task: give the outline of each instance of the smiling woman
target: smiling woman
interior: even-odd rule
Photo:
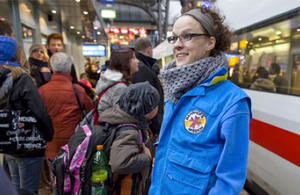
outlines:
[[[250,99],[242,90],[227,80],[227,60],[223,52],[229,48],[230,42],[230,33],[227,27],[223,25],[223,20],[216,11],[204,9],[193,9],[181,15],[174,24],[172,34],[167,40],[173,45],[174,60],[167,64],[161,73],[166,93],[165,111],[158,147],[156,151],[155,162],[149,195],[166,194],[208,194],[212,195],[223,194],[238,195],[245,183],[249,136],[249,123],[251,116]]]

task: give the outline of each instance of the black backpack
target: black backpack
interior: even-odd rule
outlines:
[[[89,195],[91,194],[91,171],[92,157],[96,150],[96,146],[100,144],[104,146],[104,152],[109,160],[110,148],[115,138],[117,131],[121,130],[125,130],[134,129],[138,130],[135,124],[112,125],[107,123],[100,123],[102,124],[90,127],[86,124],[82,125],[78,125],[77,130],[66,145],[62,147],[60,151],[54,160],[53,160],[51,168],[53,185],[58,195],[74,194]],[[107,185],[109,194],[111,194],[115,191],[118,191],[115,186],[119,186],[114,183],[112,173],[110,173],[108,180],[104,183]]]

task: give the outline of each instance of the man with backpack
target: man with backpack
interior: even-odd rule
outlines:
[[[59,195],[68,193],[75,194],[79,193],[84,194],[91,194],[91,169],[90,169],[92,157],[96,150],[96,146],[100,144],[104,145],[104,150],[109,160],[109,164],[111,168],[111,174],[106,184],[109,190],[109,194],[123,194],[138,195],[147,193],[146,180],[149,178],[152,160],[152,158],[148,145],[147,147],[149,137],[147,131],[148,125],[147,120],[151,120],[157,114],[159,101],[159,92],[147,82],[142,83],[133,84],[128,87],[120,98],[117,107],[107,109],[99,114],[99,119],[100,125],[93,126],[83,125],[63,148],[57,156],[53,163],[53,171],[56,181],[56,188]]]

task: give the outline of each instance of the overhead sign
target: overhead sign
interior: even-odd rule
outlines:
[[[94,57],[102,57],[106,56],[106,45],[102,44],[84,44],[83,47],[83,56]]]
[[[115,2],[115,0],[101,0],[101,3],[104,4],[114,4]]]
[[[115,19],[116,17],[116,11],[112,9],[102,9],[101,12],[101,16],[102,18]]]

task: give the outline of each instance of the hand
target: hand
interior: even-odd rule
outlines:
[[[150,151],[149,148],[146,147],[144,143],[143,146],[142,144],[144,153],[150,157],[151,160],[152,158],[152,156]]]

